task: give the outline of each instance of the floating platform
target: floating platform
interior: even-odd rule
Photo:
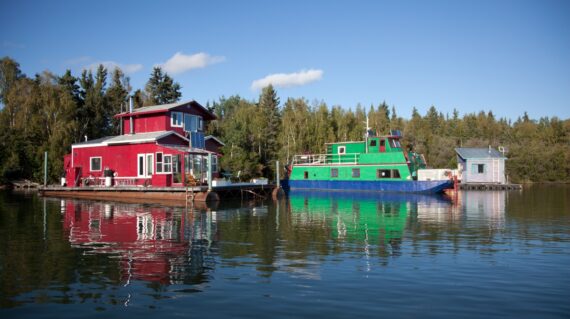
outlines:
[[[117,187],[88,186],[78,187],[70,187],[54,186],[40,187],[39,191],[42,196],[91,199],[114,200],[123,200],[127,199],[131,200],[152,201],[174,201],[185,202],[183,201],[210,202],[219,201],[228,198],[257,198],[264,199],[271,196],[278,191],[275,185],[269,184],[243,183],[237,183],[228,185],[212,187],[210,192],[207,186],[179,187],[127,187],[123,186]]]
[[[461,190],[479,190],[483,191],[492,190],[521,190],[523,185],[519,184],[504,184],[482,183],[473,183],[461,184],[462,183],[458,184],[458,188]]]

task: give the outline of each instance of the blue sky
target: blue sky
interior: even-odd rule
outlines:
[[[497,116],[515,119],[525,111],[534,119],[544,116],[570,118],[570,1],[239,1],[0,1],[0,55],[14,58],[29,77],[46,69],[60,75],[68,68],[77,76],[82,69],[101,62],[122,67],[128,74],[134,89],[143,88],[154,65],[162,65],[182,87],[183,100],[194,99],[202,103],[237,94],[248,99],[257,99],[260,86],[273,82],[283,103],[289,97],[304,97],[311,102],[316,100],[353,109],[359,103],[366,107],[384,102],[395,106],[399,115],[409,118],[413,106],[423,114],[432,104],[446,114],[457,108],[461,114],[492,110]]]

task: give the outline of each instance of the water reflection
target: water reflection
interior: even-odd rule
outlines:
[[[180,208],[125,204],[62,200],[60,205],[64,211],[64,229],[68,234],[68,239],[72,247],[84,249],[86,254],[105,254],[119,261],[121,273],[121,281],[127,285],[133,280],[142,280],[166,284],[199,284],[207,281],[208,273],[213,267],[214,262],[209,252],[215,233],[215,224],[211,220],[212,213],[207,211],[197,211],[185,212]]]

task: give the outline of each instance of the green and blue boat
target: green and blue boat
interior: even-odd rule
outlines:
[[[326,144],[326,154],[311,154],[295,155],[292,162],[288,167],[288,177],[281,182],[285,190],[312,190],[380,192],[429,193],[438,193],[453,187],[452,179],[440,180],[417,180],[419,170],[426,168],[426,161],[422,155],[412,151],[404,151],[400,141],[402,133],[394,130],[385,136],[376,136],[372,131],[368,130],[364,141],[351,141]]]

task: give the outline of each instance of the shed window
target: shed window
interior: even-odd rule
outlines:
[[[360,177],[360,169],[358,168],[353,168],[352,171],[352,177]]]
[[[101,171],[101,166],[102,158],[100,157],[90,157],[90,171]]]
[[[477,174],[484,174],[485,172],[485,164],[472,164],[472,173]]]
[[[338,177],[338,169],[336,168],[332,168],[331,171],[331,177]]]

